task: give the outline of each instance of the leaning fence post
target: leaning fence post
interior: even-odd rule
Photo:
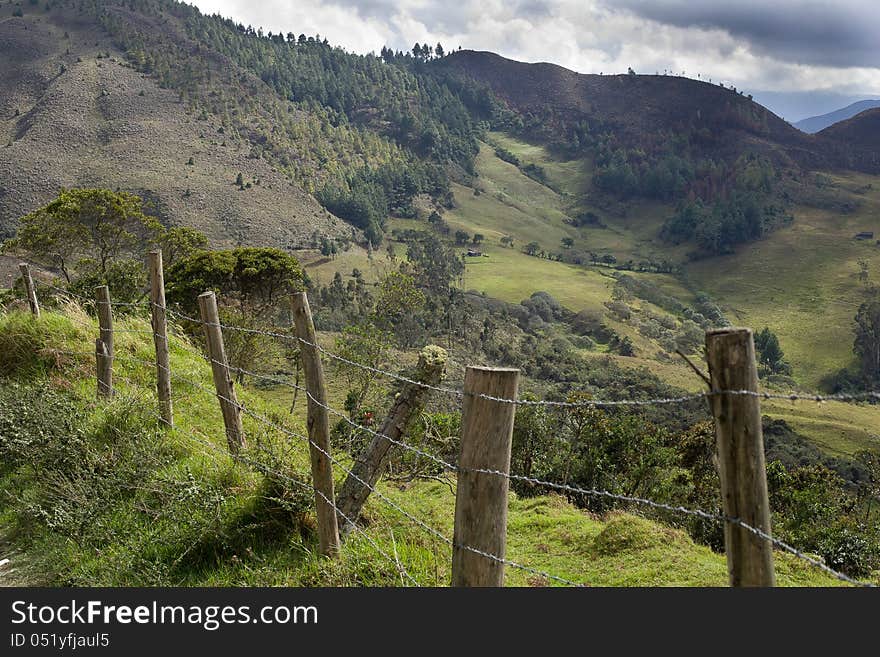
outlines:
[[[198,297],[201,319],[204,326],[209,357],[211,361],[213,378],[224,421],[229,451],[235,456],[245,445],[245,441],[240,411],[232,380],[230,376],[220,323],[215,293],[209,290]]]
[[[519,373],[518,369],[468,367],[465,375],[461,441],[456,499],[452,565],[452,586],[504,586],[504,562],[506,546],[509,474],[515,407],[514,403],[493,400],[486,397],[508,400],[517,399]],[[495,556],[495,560],[479,554],[475,550]]]
[[[738,391],[758,393],[758,381],[752,329],[729,327],[706,332],[706,346],[712,391],[710,399],[715,420],[723,510],[727,518],[736,518],[770,536],[771,528],[760,405],[758,394],[734,394]],[[771,542],[737,524],[727,521],[724,528],[726,552],[730,585],[735,587],[752,586],[776,586]]]
[[[161,249],[148,253],[151,288],[150,294],[151,310],[151,322],[155,351],[157,374],[157,392],[161,420],[168,427],[173,427],[173,414],[171,392],[171,380],[165,294],[163,264]]]
[[[315,493],[320,552],[327,556],[338,556],[340,540],[336,510],[333,503],[335,496],[330,453],[330,430],[324,374],[308,299],[305,291],[293,295],[293,312],[296,334],[300,341],[300,350],[308,393],[307,420],[312,476]]]
[[[397,395],[391,408],[369,444],[356,459],[348,476],[341,487],[337,500],[337,506],[345,535],[352,529],[351,524],[356,521],[370,493],[386,469],[394,451],[395,443],[404,437],[409,426],[422,410],[432,388],[439,384],[445,371],[448,355],[444,349],[435,345],[427,345],[420,353],[416,370],[411,381],[405,383]]]
[[[19,266],[25,287],[31,313],[36,317],[40,317],[40,310],[32,277],[31,276],[29,266],[27,263],[20,263]]]
[[[113,395],[112,370],[114,358],[114,347],[112,309],[108,285],[95,287],[97,315],[98,315],[100,340],[103,344],[103,349],[96,349],[98,364],[98,390],[100,395],[109,396]]]

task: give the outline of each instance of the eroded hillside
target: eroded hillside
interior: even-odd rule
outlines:
[[[160,88],[150,76],[135,71],[99,29],[56,13],[42,16],[4,17],[0,22],[0,58],[9,63],[0,69],[0,231],[11,235],[17,218],[51,200],[61,187],[98,186],[134,191],[153,201],[161,218],[168,223],[188,225],[204,231],[215,243],[285,246],[291,248],[307,244],[315,232],[323,236],[352,237],[352,228],[323,209],[312,196],[264,160],[251,157],[248,143],[224,132],[216,118],[193,113],[174,91]],[[235,183],[240,172],[246,189]]]

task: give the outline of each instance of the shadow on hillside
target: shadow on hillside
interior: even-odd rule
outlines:
[[[297,490],[291,490],[267,477],[246,506],[238,514],[205,530],[200,539],[174,559],[171,574],[177,578],[186,579],[226,566],[251,565],[257,566],[278,552],[285,552],[284,560],[292,565],[308,559],[309,554],[317,551],[317,538],[313,517],[309,514],[311,499]]]

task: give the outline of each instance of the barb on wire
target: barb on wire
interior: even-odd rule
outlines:
[[[469,471],[493,475],[576,494],[613,499],[718,522],[726,522],[737,525],[811,565],[842,581],[858,586],[873,587],[873,584],[857,580],[837,571],[789,544],[739,519],[716,513],[658,502],[645,498],[618,494],[605,490],[583,488],[490,469],[466,469]],[[409,513],[352,472],[331,455],[307,437],[279,425],[271,420],[251,411],[239,403],[239,407],[244,413],[273,428],[298,439],[307,441],[326,456],[344,471],[365,486],[381,500],[433,535],[450,545],[455,545],[452,540]],[[354,427],[383,438],[405,449],[412,451],[432,460],[450,471],[459,472],[463,469],[434,455],[357,423],[335,409],[318,401],[304,388],[293,383],[239,368],[232,368],[245,374],[284,384],[303,391],[314,401],[330,412],[341,417]],[[485,553],[471,546],[457,546],[474,553],[541,576],[577,586],[576,583],[497,556]],[[210,393],[215,393],[188,378],[188,382]]]
[[[263,463],[253,460],[246,456],[239,454],[234,458],[262,472],[267,472],[284,480],[316,493],[326,502],[345,520],[350,523],[359,534],[381,555],[394,565],[396,570],[409,580],[415,587],[421,587],[420,583],[411,575],[401,563],[386,552],[378,544],[365,530],[358,526],[335,505],[334,501],[329,499],[320,491]],[[188,437],[213,453],[225,456],[230,456],[227,452],[221,450],[211,443],[209,437],[197,429],[192,429],[208,440],[200,440],[191,433]],[[138,389],[136,383],[125,377],[119,377],[133,388]],[[160,422],[164,419],[157,413],[150,413]],[[142,395],[137,399],[143,399]],[[192,380],[188,382],[195,384]]]
[[[857,393],[822,394],[810,393],[779,393],[767,391],[735,390],[715,390],[673,397],[642,399],[606,400],[596,399],[586,399],[573,402],[549,400],[531,400],[502,398],[480,393],[475,396],[491,401],[528,406],[542,406],[566,408],[603,407],[618,407],[681,404],[721,395],[752,396],[765,399],[775,399],[791,401],[812,401],[816,402],[880,400],[880,391],[872,391]],[[437,386],[414,380],[405,376],[345,358],[334,353],[317,343],[313,343],[293,335],[234,326],[220,323],[220,328],[225,330],[256,334],[297,342],[316,348],[331,359],[368,371],[407,383],[460,398],[468,394],[461,390]],[[201,319],[194,318],[169,309],[168,313],[187,321],[203,324]]]

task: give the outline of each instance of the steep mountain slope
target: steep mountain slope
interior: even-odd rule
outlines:
[[[353,229],[323,209],[311,195],[263,159],[249,157],[250,143],[233,135],[218,134],[220,123],[212,118],[195,116],[173,91],[160,88],[155,80],[132,69],[100,28],[75,16],[56,13],[0,19],[0,57],[7,63],[0,67],[0,140],[0,233],[11,234],[16,218],[54,198],[61,186],[103,186],[134,191],[153,201],[160,216],[169,223],[190,225],[205,231],[214,242],[296,246],[305,244],[313,233],[350,238]],[[234,184],[239,171],[252,188],[243,190]]]
[[[810,117],[792,124],[797,128],[805,133],[814,134],[819,132],[835,124],[848,119],[866,110],[880,107],[880,99],[869,99],[853,103],[845,107],[822,115]]]

